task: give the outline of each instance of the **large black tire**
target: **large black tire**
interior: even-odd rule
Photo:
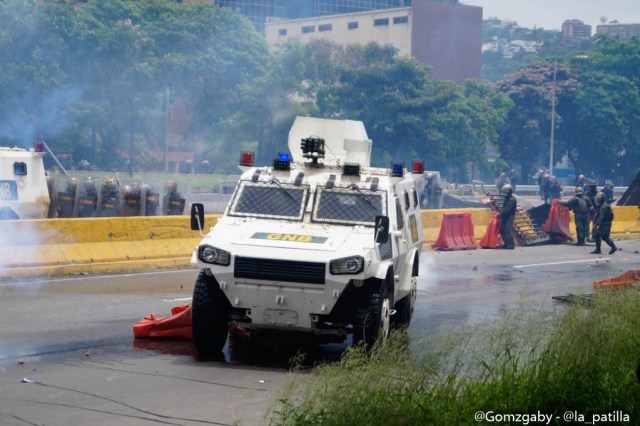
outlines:
[[[195,284],[191,308],[192,312],[192,331],[194,344],[200,355],[205,356],[212,356],[220,353],[226,343],[228,332],[228,315],[230,307],[229,303],[217,282],[212,276],[207,276],[203,269],[198,276]]]
[[[385,281],[378,280],[378,287],[371,296],[369,303],[367,307],[357,309],[354,323],[353,336],[353,345],[364,344],[367,349],[373,347],[376,342],[384,343],[388,335],[389,330],[391,302],[389,294],[389,289]]]
[[[391,318],[391,324],[393,329],[408,328],[410,325],[413,314],[417,288],[417,277],[412,277],[412,281],[410,294],[397,301],[394,307],[396,313]]]

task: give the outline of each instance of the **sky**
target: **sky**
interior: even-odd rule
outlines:
[[[617,20],[621,23],[640,23],[640,0],[460,0],[460,3],[470,5],[483,7],[483,18],[496,17],[503,20],[508,19],[516,21],[521,27],[534,28],[542,27],[547,30],[560,30],[565,19],[579,19],[592,26],[592,34],[595,34],[596,26],[601,24],[600,17],[604,16],[610,21]]]

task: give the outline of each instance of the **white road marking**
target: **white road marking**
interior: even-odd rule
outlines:
[[[168,299],[164,299],[163,302],[176,302],[191,301],[192,299],[192,297],[186,297],[188,298],[184,298]]]
[[[543,263],[524,265],[516,265],[512,267],[515,269],[520,269],[530,267],[542,266],[557,265],[576,263],[585,263],[603,261],[609,260],[612,258],[593,258],[595,259],[575,260],[571,261],[555,262]]]

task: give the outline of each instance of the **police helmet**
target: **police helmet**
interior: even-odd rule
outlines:
[[[584,191],[582,187],[581,186],[577,186],[575,189],[576,196],[577,195],[583,195],[584,193]]]
[[[93,179],[94,178],[88,177],[83,183],[84,188],[86,193],[91,192],[95,192],[95,183]]]
[[[73,177],[67,179],[66,186],[68,192],[75,192],[77,188],[78,180],[77,178]]]
[[[511,193],[513,190],[513,188],[511,184],[506,184],[502,187],[502,191],[507,193]]]
[[[597,204],[601,204],[604,202],[605,198],[605,194],[601,192],[598,192],[595,197],[595,200]]]
[[[172,180],[166,182],[166,189],[168,193],[171,193],[177,191],[177,182]]]
[[[116,179],[112,178],[108,178],[103,180],[103,188],[105,188],[105,190],[113,193],[117,192],[119,187],[119,183]]]

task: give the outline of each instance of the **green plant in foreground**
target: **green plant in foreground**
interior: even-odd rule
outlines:
[[[540,413],[553,415],[551,424],[563,424],[563,412],[574,411],[585,416],[619,411],[629,416],[631,425],[640,422],[640,385],[635,373],[640,357],[640,290],[631,290],[623,293],[600,293],[591,306],[574,305],[555,312],[518,310],[497,323],[488,323],[450,335],[443,335],[421,342],[420,347],[410,346],[405,332],[394,333],[385,347],[377,347],[369,356],[361,348],[349,349],[338,363],[321,365],[308,374],[293,374],[269,414],[271,423],[278,425],[442,425],[479,424],[473,417],[477,411],[511,414]]]

